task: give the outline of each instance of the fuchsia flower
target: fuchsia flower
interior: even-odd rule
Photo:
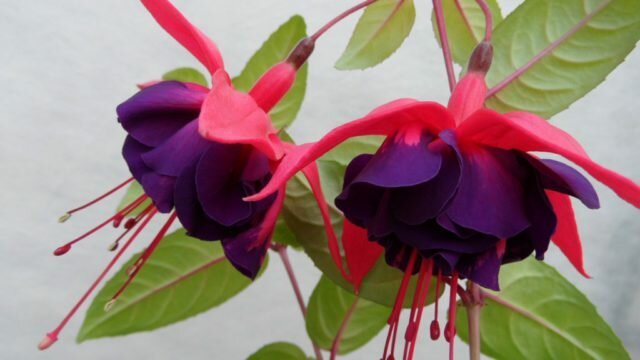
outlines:
[[[45,337],[39,346],[43,350],[55,342],[60,331],[141,231],[158,212],[172,214],[129,272],[129,278],[104,309],[109,309],[151,255],[177,216],[190,235],[203,240],[221,240],[226,257],[240,272],[252,279],[256,276],[263,262],[285,195],[284,185],[262,201],[246,202],[242,198],[256,193],[263,188],[285,153],[295,147],[280,140],[268,114],[294,83],[297,71],[313,51],[314,39],[303,39],[287,59],[275,65],[264,74],[247,94],[234,89],[224,67],[222,58],[215,44],[193,25],[167,0],[141,0],[144,5],[163,28],[199,60],[212,75],[212,89],[195,84],[172,81],[152,82],[117,108],[118,119],[128,134],[123,147],[123,155],[133,177],[91,202],[67,213],[60,220],[65,221],[75,212],[92,205],[136,179],[144,189],[144,194],[88,233],[57,249],[54,254],[61,255],[69,251],[72,245],[110,223],[118,227],[126,217],[131,216],[124,223],[125,230],[112,246],[113,251],[130,230],[135,230],[103,272],[57,328]],[[323,211],[323,220],[329,221],[328,208],[320,189],[317,168],[312,164],[304,170]],[[144,205],[144,210],[134,217],[130,215]],[[145,205],[148,198],[152,205]]]
[[[278,189],[294,174],[348,138],[365,135],[383,135],[387,138],[375,154],[363,154],[353,159],[346,170],[343,189],[335,202],[350,222],[365,229],[369,240],[383,245],[388,265],[403,269],[405,273],[390,320],[389,336],[383,359],[387,359],[388,347],[393,358],[399,315],[410,275],[417,272],[419,276],[406,335],[405,356],[412,353],[431,275],[438,275],[437,288],[443,280],[451,285],[449,322],[445,328],[446,339],[452,339],[455,332],[455,302],[458,278],[467,278],[487,288],[498,290],[498,274],[501,264],[524,259],[534,252],[537,259],[542,259],[551,241],[555,243],[579,272],[586,276],[581,245],[569,196],[577,198],[588,208],[599,208],[598,197],[587,179],[571,167],[555,160],[541,160],[529,152],[544,152],[558,154],[580,166],[595,178],[614,190],[620,197],[640,208],[640,187],[630,180],[592,161],[577,141],[568,134],[533,114],[522,112],[502,114],[483,107],[487,89],[484,76],[489,67],[492,49],[488,43],[481,43],[475,50],[467,73],[457,85],[446,107],[434,102],[401,99],[379,107],[366,116],[336,128],[317,142],[303,145],[285,156],[267,186],[248,200],[262,200]],[[436,320],[432,325],[432,337],[438,338],[439,328]]]

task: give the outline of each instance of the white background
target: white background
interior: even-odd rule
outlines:
[[[137,0],[86,1],[16,1],[0,0],[0,184],[0,290],[0,359],[243,359],[268,341],[293,341],[311,352],[302,321],[281,264],[273,260],[266,275],[232,301],[195,318],[154,332],[75,345],[74,339],[85,309],[72,321],[57,344],[45,353],[37,353],[36,344],[59,320],[109,260],[105,249],[114,235],[106,230],[60,259],[51,256],[52,249],[106,216],[113,209],[115,198],[61,226],[56,221],[59,214],[125,179],[129,175],[119,153],[124,134],[115,121],[114,107],[135,92],[134,83],[157,78],[167,69],[198,64],[156,25]],[[367,113],[372,107],[403,96],[446,102],[448,92],[440,52],[431,30],[429,1],[417,1],[417,21],[409,39],[390,60],[368,71],[340,72],[331,67],[346,44],[356,18],[345,21],[319,41],[311,62],[306,101],[291,132],[298,141],[310,141],[334,126]],[[640,291],[635,278],[640,271],[640,227],[638,211],[598,184],[603,208],[596,212],[576,206],[592,280],[581,279],[555,249],[547,259],[590,297],[638,357]],[[640,80],[640,51],[635,51],[602,85],[552,120],[554,124],[572,133],[596,160],[640,182],[640,139],[638,87]],[[355,1],[285,0],[255,0],[229,1],[181,0],[176,5],[219,44],[230,72],[235,75],[267,36],[294,13],[304,14],[312,31]],[[303,253],[292,255],[305,295],[310,294],[320,274]],[[370,359],[378,357],[384,340],[383,333],[365,347],[345,359]],[[420,342],[417,358],[444,358],[446,343]],[[502,0],[503,12],[511,11],[518,2]],[[466,349],[458,347],[459,358],[466,358]]]

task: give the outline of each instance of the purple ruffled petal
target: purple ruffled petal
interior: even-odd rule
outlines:
[[[529,226],[524,200],[524,191],[522,183],[526,173],[517,159],[515,154],[508,151],[477,147],[473,147],[461,152],[463,161],[461,178],[457,193],[446,212],[449,218],[457,224],[469,229],[500,238],[506,238],[516,235]]]
[[[246,195],[240,176],[244,162],[242,156],[246,148],[241,145],[230,145],[213,143],[207,151],[203,154],[198,163],[196,171],[196,181],[198,198],[207,216],[226,226],[232,226],[247,220],[252,214],[252,203],[243,200]]]
[[[461,169],[455,152],[447,145],[442,142],[434,142],[432,148],[440,154],[442,165],[436,177],[424,183],[411,187],[405,187],[396,189],[393,194],[392,201],[392,210],[398,219],[407,224],[416,225],[438,216],[455,193],[459,182]]]
[[[207,93],[204,89],[195,88],[176,81],[165,81],[143,89],[117,107],[118,118],[124,129],[138,141],[148,146],[157,146],[176,132],[187,123],[197,118],[202,104]]]
[[[266,241],[262,244],[256,244],[259,233],[259,228],[252,228],[235,237],[222,240],[222,244],[226,257],[236,269],[249,278],[255,279],[264,261],[267,250],[268,241]]]
[[[155,172],[162,175],[177,177],[185,167],[195,163],[205,151],[211,146],[211,142],[200,136],[198,132],[198,125],[197,120],[193,120],[184,126],[158,146],[142,155],[145,164]]]
[[[408,144],[397,138],[389,138],[357,176],[352,183],[366,183],[380,187],[393,188],[410,186],[426,182],[436,176],[441,166],[441,156],[437,151],[433,151],[429,149],[428,145],[434,138],[424,133],[420,136],[420,141],[415,144]]]
[[[597,209],[600,207],[598,195],[589,180],[579,172],[573,168],[561,162],[549,159],[545,159],[539,160],[527,154],[523,154],[523,156],[537,172],[544,188],[563,193],[579,199],[587,207],[591,209]]]
[[[177,216],[189,235],[204,240],[218,240],[225,237],[230,236],[231,229],[227,228],[208,218],[199,201],[196,189],[196,183],[195,179],[196,169],[196,165],[194,164],[184,169],[182,174],[178,177],[176,182],[174,199]]]
[[[156,208],[163,213],[169,213],[174,206],[173,195],[175,188],[176,178],[157,174],[150,172],[143,176],[140,183],[144,190],[145,194],[151,198]]]

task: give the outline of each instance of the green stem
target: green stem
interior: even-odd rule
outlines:
[[[468,319],[469,341],[469,354],[470,360],[480,360],[480,319],[482,304],[480,289],[478,285],[470,281],[468,281],[468,290],[467,290],[470,295],[470,300],[465,305],[467,309]]]

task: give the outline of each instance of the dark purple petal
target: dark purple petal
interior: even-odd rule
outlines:
[[[407,144],[400,137],[388,138],[380,149],[371,159],[353,181],[352,184],[359,183],[366,183],[380,187],[393,188],[416,185],[427,181],[433,178],[439,171],[441,164],[441,155],[436,151],[429,150],[428,144],[434,139],[425,133],[420,136],[420,141],[414,144]]]
[[[426,182],[410,187],[399,188],[394,190],[392,198],[392,210],[398,219],[407,224],[414,225],[426,222],[426,220],[435,218],[443,209],[448,202],[453,197],[458,185],[461,171],[457,156],[453,150],[447,145],[439,141],[431,144],[430,148],[434,151],[439,152],[442,159],[442,165],[436,177]]]
[[[492,290],[499,291],[499,271],[502,264],[502,260],[504,253],[504,242],[501,246],[494,247],[478,255],[462,260],[462,264],[458,264],[458,269],[462,275],[481,286]]]
[[[195,175],[196,171],[196,164],[190,166],[185,168],[176,181],[174,201],[177,215],[180,221],[187,231],[188,234],[202,240],[219,240],[230,235],[231,230],[208,218],[201,206],[197,195]]]
[[[142,178],[146,173],[151,172],[151,169],[142,161],[142,154],[150,150],[151,148],[142,144],[130,136],[127,136],[123,145],[122,154],[126,162],[131,173],[138,182],[141,182]]]
[[[176,182],[176,178],[157,174],[150,172],[143,176],[140,183],[146,195],[150,197],[158,210],[163,213],[168,213],[174,207],[173,196]]]
[[[183,127],[161,144],[155,148],[143,154],[142,158],[148,167],[158,174],[177,177],[185,167],[195,163],[200,157],[210,146],[211,142],[201,137],[198,132],[198,125],[197,120],[193,120]]]
[[[198,198],[207,216],[226,226],[233,226],[248,219],[252,214],[252,203],[242,200],[247,195],[240,179],[244,162],[242,156],[247,147],[240,145],[232,145],[212,143],[208,150],[203,154],[198,163],[196,171],[196,181]]]
[[[398,239],[407,245],[421,251],[448,251],[460,254],[470,254],[482,252],[489,248],[493,247],[498,242],[498,238],[482,234],[477,234],[468,238],[461,238],[439,226],[434,220],[418,226],[408,226],[404,225],[396,227],[395,232]]]
[[[457,224],[469,229],[500,238],[508,238],[519,233],[530,225],[527,216],[524,201],[524,191],[522,182],[527,173],[518,161],[514,153],[502,150],[469,146],[461,153],[463,161],[461,178],[457,193],[446,210],[448,217]]]
[[[528,161],[537,172],[540,177],[542,186],[547,189],[563,193],[578,198],[587,207],[591,209],[597,209],[600,207],[598,195],[589,180],[576,170],[570,166],[558,161],[547,159],[539,160],[529,155],[523,154],[524,158]]]
[[[385,190],[369,184],[358,183],[347,187],[335,200],[336,205],[352,223],[365,228],[371,223],[371,219],[376,215],[378,207],[382,199]]]
[[[226,257],[236,269],[249,278],[255,279],[263,263],[267,251],[268,241],[266,241],[262,244],[257,243],[259,232],[259,228],[252,228],[241,234],[235,237],[222,240],[222,244]]]
[[[117,112],[119,120],[125,130],[138,141],[149,146],[157,146],[187,123],[197,118],[199,114],[201,105],[207,93],[205,90],[187,86],[181,82],[173,81],[165,81],[143,89],[117,107]]]
[[[543,189],[535,178],[529,181],[530,185],[526,193],[526,199],[527,213],[531,226],[516,237],[522,241],[531,242],[536,253],[536,259],[542,260],[550,242],[551,237],[555,232],[557,223],[557,219],[553,209]],[[527,241],[523,238],[530,239]]]

